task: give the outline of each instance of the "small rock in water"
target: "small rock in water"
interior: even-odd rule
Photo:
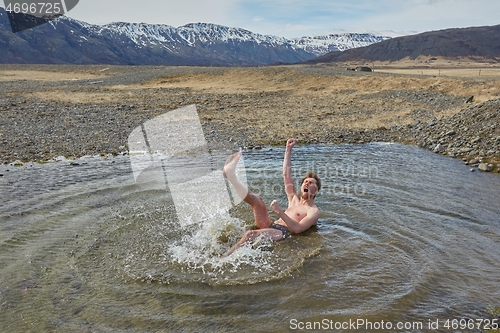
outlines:
[[[21,291],[24,293],[32,291],[40,286],[35,282],[30,280],[31,281],[29,281],[22,283],[21,287]]]

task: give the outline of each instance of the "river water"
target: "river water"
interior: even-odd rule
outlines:
[[[330,329],[334,331],[372,331],[399,332],[452,331],[452,319],[459,332],[458,320],[493,319],[489,310],[500,305],[497,293],[500,279],[500,176],[470,171],[461,162],[415,147],[396,144],[373,143],[362,145],[313,145],[294,148],[293,162],[295,180],[307,169],[315,169],[322,179],[322,188],[316,201],[322,213],[317,226],[304,234],[273,244],[262,241],[243,247],[227,258],[220,257],[252,223],[252,213],[244,202],[200,221],[182,221],[180,210],[196,212],[210,211],[206,200],[194,200],[182,208],[175,204],[172,178],[156,189],[135,184],[129,156],[118,156],[111,159],[90,158],[79,160],[73,166],[66,161],[44,165],[0,166],[0,191],[0,326],[4,332],[284,332],[302,328]],[[261,150],[244,151],[244,169],[249,186],[268,203],[277,198],[283,207],[287,202],[282,189],[281,167],[284,151],[283,147],[268,147]],[[211,182],[200,182],[199,193],[217,201],[229,188],[215,188]],[[196,159],[191,158],[189,165],[183,164],[181,174],[189,178],[190,170],[197,168]],[[211,169],[219,170],[224,161],[220,156],[210,156]]]

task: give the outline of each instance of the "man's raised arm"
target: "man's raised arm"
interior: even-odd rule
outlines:
[[[284,158],[283,167],[283,174],[285,190],[289,201],[296,195],[296,191],[294,186],[294,182],[292,176],[291,156],[292,150],[296,143],[296,139],[291,138],[287,140]]]

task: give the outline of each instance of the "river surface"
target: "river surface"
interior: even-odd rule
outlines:
[[[245,203],[211,214],[210,201],[228,197],[230,188],[203,181],[198,183],[199,193],[193,193],[191,202],[174,202],[174,179],[170,176],[163,187],[154,188],[135,183],[129,156],[118,156],[111,159],[87,158],[70,165],[67,161],[42,165],[0,166],[0,259],[0,325],[2,332],[289,332],[300,328],[337,331],[420,332],[434,331],[453,332],[477,331],[458,328],[458,320],[493,319],[490,310],[500,305],[498,290],[500,278],[500,176],[471,171],[459,161],[418,148],[396,144],[373,143],[362,145],[316,145],[296,147],[293,154],[294,178],[299,181],[303,172],[313,168],[322,179],[322,188],[316,201],[322,213],[317,226],[303,234],[272,244],[262,241],[243,247],[227,258],[221,256],[252,225],[252,213]],[[244,151],[244,169],[249,187],[261,195],[268,205],[275,198],[285,207],[281,170],[284,148],[268,147],[261,150]],[[225,161],[219,156],[206,156],[198,160],[191,158],[178,163],[177,177],[196,178],[189,173],[207,165],[218,172]],[[184,221],[189,211],[205,216],[195,221]],[[175,162],[162,168],[173,170]],[[456,330],[447,326],[454,320]]]

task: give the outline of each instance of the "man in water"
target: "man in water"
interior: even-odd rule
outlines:
[[[278,241],[283,239],[292,234],[298,234],[307,230],[317,223],[320,213],[318,208],[313,201],[321,186],[321,182],[318,176],[313,172],[307,172],[302,181],[300,190],[300,194],[297,194],[292,177],[291,166],[291,160],[292,148],[296,145],[296,140],[292,138],[287,140],[283,166],[283,172],[285,191],[288,198],[288,207],[284,212],[281,208],[277,200],[272,201],[270,207],[279,217],[278,221],[272,222],[269,216],[266,205],[260,196],[250,191],[247,186],[240,181],[236,175],[236,166],[241,156],[241,152],[231,155],[227,160],[223,170],[223,174],[230,182],[235,189],[239,197],[249,204],[252,209],[256,225],[258,229],[246,231],[242,238],[225,254],[229,255],[242,245],[253,241],[260,236],[272,241]]]

